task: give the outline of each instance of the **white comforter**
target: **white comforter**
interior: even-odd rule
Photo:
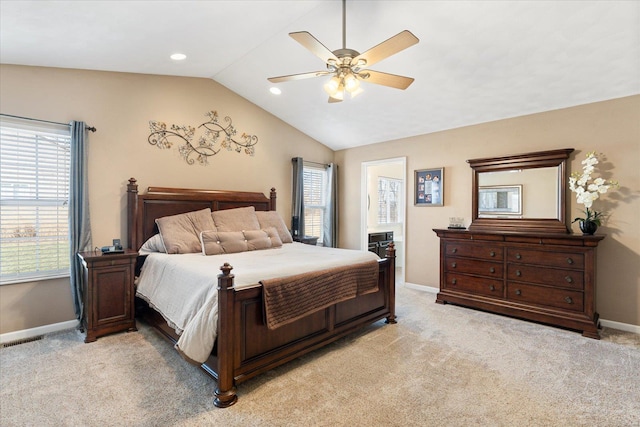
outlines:
[[[161,253],[153,253],[148,256],[143,266],[137,285],[137,295],[148,302],[159,311],[180,336],[176,347],[187,360],[199,363],[204,363],[212,351],[216,336],[218,311],[217,298],[217,276],[221,273],[220,268],[226,261],[233,267],[234,287],[238,289],[258,285],[259,281],[272,278],[282,277],[334,267],[365,262],[379,257],[372,252],[312,246],[299,243],[284,244],[281,248],[210,256],[199,254],[170,255]]]

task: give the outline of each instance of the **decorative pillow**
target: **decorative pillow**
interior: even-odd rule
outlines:
[[[140,252],[153,253],[155,252],[166,253],[166,248],[165,248],[160,234],[156,234],[150,238],[144,243],[140,249]]]
[[[277,230],[275,227],[270,227],[263,229],[267,234],[271,240],[271,247],[274,248],[281,247],[283,243]]]
[[[270,227],[275,227],[280,237],[282,243],[292,243],[293,239],[282,218],[277,211],[256,211],[255,213],[259,223],[261,229],[266,229]]]
[[[260,230],[260,224],[256,216],[255,208],[251,205],[250,207],[238,208],[215,211],[212,214],[213,221],[215,224],[215,229],[219,231],[227,232],[249,230]]]
[[[204,230],[215,230],[215,225],[211,215],[211,210],[208,208],[205,209],[156,219],[156,223],[160,232],[161,238],[167,253],[171,254],[182,253],[193,253],[201,251],[201,244],[199,238],[200,232]]]
[[[276,231],[273,227],[267,230],[252,230],[231,232],[213,231],[204,231],[200,233],[200,240],[203,255],[216,255],[226,253],[234,253],[283,246]]]

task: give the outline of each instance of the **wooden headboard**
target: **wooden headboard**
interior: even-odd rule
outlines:
[[[148,187],[146,194],[139,194],[136,179],[130,177],[127,189],[127,240],[128,248],[138,250],[146,240],[159,232],[154,221],[158,218],[208,208],[214,211],[241,207],[254,206],[257,211],[276,210],[276,192],[273,187],[268,198],[263,193],[251,192],[172,188],[158,187]]]

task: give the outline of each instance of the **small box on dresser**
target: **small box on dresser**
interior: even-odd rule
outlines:
[[[598,326],[598,314],[595,307],[596,269],[596,248],[603,235],[589,236],[569,234],[522,233],[512,232],[507,233],[479,232],[457,230],[433,229],[440,239],[440,289],[436,301],[441,304],[452,303],[571,329],[582,331],[583,336],[599,339]]]
[[[134,299],[134,278],[136,261],[138,253],[132,250],[125,250],[124,253],[114,254],[104,254],[98,251],[80,252],[78,256],[82,263],[84,275],[84,316],[82,322],[86,332],[85,343],[96,341],[98,337],[108,334],[123,331],[137,331],[135,320]]]

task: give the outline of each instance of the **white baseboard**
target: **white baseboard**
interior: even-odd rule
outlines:
[[[623,323],[604,319],[600,319],[600,323],[602,326],[610,328],[638,334],[640,335],[640,326],[636,325]]]
[[[71,320],[69,321],[61,322],[18,331],[0,334],[0,344],[2,344],[24,339],[32,338],[37,336],[60,331],[77,327],[79,322],[76,320]]]
[[[605,327],[633,333],[640,334],[640,326],[636,325],[623,323],[604,319],[599,319],[601,325]],[[405,282],[406,283],[402,284],[408,288],[421,291],[435,294],[439,292],[439,288],[432,287],[423,285],[419,285]]]
[[[424,285],[420,285],[406,282],[402,285],[408,288],[425,292],[436,294],[439,292],[439,288]]]

